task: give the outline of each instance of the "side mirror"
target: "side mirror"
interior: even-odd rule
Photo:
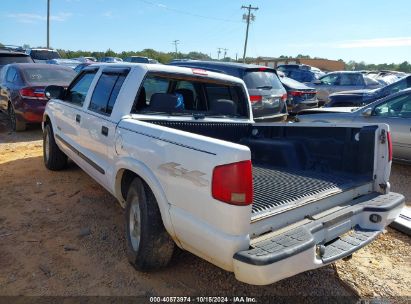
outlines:
[[[321,80],[317,79],[316,80],[315,79],[313,83],[317,85],[322,84]]]
[[[370,117],[372,115],[373,109],[371,108],[366,108],[364,111],[363,109],[362,116],[366,117]]]
[[[65,92],[66,89],[64,87],[55,85],[50,85],[45,88],[45,95],[48,100],[53,99],[63,99]]]

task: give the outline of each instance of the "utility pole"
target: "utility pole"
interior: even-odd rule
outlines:
[[[248,39],[248,35],[250,22],[255,20],[255,18],[254,14],[251,13],[252,10],[258,10],[258,7],[252,7],[251,4],[248,6],[242,6],[241,9],[245,9],[248,10],[248,13],[243,15],[243,20],[247,21],[246,34],[244,48],[243,59],[243,63],[245,63],[246,53]]]
[[[217,55],[218,53],[218,61],[222,50],[224,49],[222,48],[218,48]]]
[[[228,49],[226,48],[222,49],[224,50],[224,54],[223,58],[226,58],[227,53]]]
[[[177,47],[179,43],[179,40],[175,40],[171,43],[174,44],[175,48],[175,57],[177,58],[178,51],[178,47]]]
[[[47,48],[50,48],[49,38],[50,34],[49,31],[50,33],[50,0],[47,0]]]

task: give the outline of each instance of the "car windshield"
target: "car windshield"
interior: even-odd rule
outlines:
[[[8,55],[0,55],[0,66],[1,66],[14,63],[33,63],[33,60],[29,57],[31,56],[15,56],[11,54],[6,54]]]
[[[51,83],[53,82],[58,83],[70,83],[72,79],[76,76],[76,72],[74,70],[62,68],[56,68],[58,69],[52,68],[53,69],[39,68],[32,67],[23,69],[23,74],[26,81],[30,83],[46,83],[44,82]]]
[[[281,83],[278,77],[274,72],[268,71],[249,71],[245,73],[244,77],[244,81],[248,89],[281,89],[283,88]]]
[[[42,60],[59,59],[60,57],[58,53],[59,52],[54,51],[44,50],[32,50],[30,53],[30,55],[33,59]]]

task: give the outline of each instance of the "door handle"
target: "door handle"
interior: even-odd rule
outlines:
[[[109,129],[105,126],[102,126],[101,131],[101,132],[104,136],[108,136]]]
[[[76,118],[76,122],[80,123],[81,119],[81,116],[78,114],[77,113],[75,120]]]

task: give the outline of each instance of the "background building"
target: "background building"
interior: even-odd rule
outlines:
[[[275,68],[279,65],[284,64],[304,64],[312,66],[328,72],[333,71],[338,71],[345,70],[345,63],[342,61],[323,59],[315,59],[293,58],[279,58],[263,57],[259,57],[250,63],[252,63],[269,67]]]

